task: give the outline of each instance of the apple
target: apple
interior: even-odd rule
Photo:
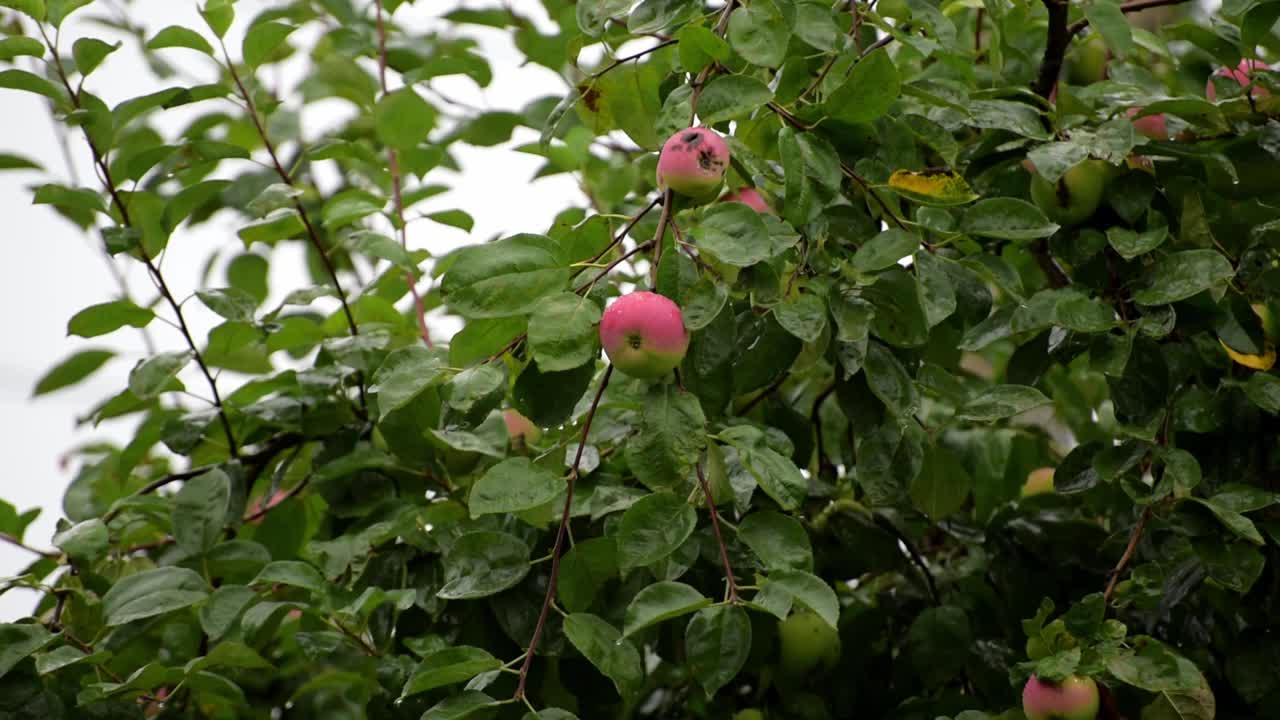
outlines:
[[[1037,173],[1033,175],[1030,187],[1031,197],[1049,219],[1063,225],[1075,225],[1083,222],[1092,216],[1100,204],[1106,184],[1111,174],[1111,168],[1104,160],[1086,159],[1070,169],[1055,183],[1050,183]]]
[[[522,446],[537,442],[541,438],[542,432],[534,423],[514,408],[509,408],[503,411],[503,417],[510,440],[514,446]]]
[[[1024,713],[1028,720],[1093,720],[1096,716],[1099,706],[1099,693],[1095,681],[1089,677],[1073,676],[1061,683],[1052,683],[1032,676],[1024,687],[1022,698]]]
[[[759,709],[753,708],[748,708],[738,712],[733,716],[733,720],[764,720],[764,715]]]
[[[776,214],[774,210],[760,192],[754,188],[749,187],[745,187],[729,193],[720,200],[723,202],[736,202],[744,204],[760,213],[771,214]]]
[[[688,349],[690,335],[684,325],[682,311],[672,300],[653,292],[637,291],[618,298],[604,312],[599,327],[601,344],[614,367],[629,376],[639,379],[654,379],[664,375],[679,365]]]
[[[1252,81],[1251,75],[1254,70],[1264,70],[1269,68],[1266,64],[1256,60],[1243,59],[1237,67],[1233,68],[1222,67],[1214,71],[1206,82],[1205,96],[1211,101],[1216,101],[1217,93],[1213,80],[1214,77],[1230,77],[1243,86],[1249,85]],[[1254,99],[1267,96],[1271,93],[1266,88],[1254,86],[1249,92]]]
[[[1092,33],[1073,47],[1067,58],[1068,79],[1072,85],[1087,85],[1106,79],[1110,53],[1099,33]]]
[[[830,669],[838,662],[841,652],[840,639],[837,631],[813,611],[798,611],[779,623],[780,649],[780,668],[785,675],[795,678],[808,674],[819,668]]]
[[[657,184],[660,190],[669,189],[678,194],[698,200],[707,200],[714,196],[720,187],[729,166],[730,152],[727,143],[715,131],[702,127],[679,130],[667,140],[660,152],[656,173]]]
[[[1132,120],[1134,129],[1141,134],[1153,140],[1168,140],[1169,136],[1166,120],[1163,112]],[[1126,111],[1126,116],[1132,118],[1140,112],[1142,108],[1131,108]]]
[[[1042,494],[1054,492],[1054,468],[1048,467],[1044,467],[1033,470],[1029,473],[1021,491],[1022,498]]]

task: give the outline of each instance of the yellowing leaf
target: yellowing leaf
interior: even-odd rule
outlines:
[[[1275,344],[1269,342],[1265,343],[1264,353],[1260,355],[1241,353],[1234,350],[1220,339],[1219,342],[1234,362],[1249,368],[1266,371],[1274,366],[1276,358]]]
[[[905,170],[897,170],[889,178],[889,187],[907,199],[924,205],[945,206],[961,205],[971,202],[979,197],[961,175],[948,171],[935,171],[917,172]]]

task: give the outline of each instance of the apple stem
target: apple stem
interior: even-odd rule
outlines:
[[[717,542],[720,556],[723,565],[727,589],[727,601],[731,604],[738,604],[738,588],[721,529],[719,517],[712,492],[703,470],[703,465],[700,461],[695,467],[698,479],[705,498],[710,516],[713,533]]]
[[[593,420],[605,390],[609,383],[614,368],[610,364],[605,371],[591,405],[584,419],[580,439],[567,482],[566,497],[550,559],[551,564],[547,587],[539,615],[528,647],[519,671],[519,680],[513,696],[514,700],[525,700],[527,677],[547,620],[556,590],[561,556],[570,518],[576,481],[578,477],[581,460]]]

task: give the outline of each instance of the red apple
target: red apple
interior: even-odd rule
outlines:
[[[1093,720],[1096,716],[1099,706],[1099,692],[1094,680],[1087,677],[1073,676],[1061,683],[1052,683],[1032,676],[1024,687],[1022,698],[1024,713],[1028,720]]]
[[[1211,101],[1216,101],[1217,92],[1213,82],[1213,76],[1232,78],[1242,86],[1248,86],[1252,81],[1251,75],[1254,70],[1265,70],[1270,68],[1259,60],[1244,59],[1236,68],[1217,68],[1206,82],[1206,97]],[[1265,88],[1256,86],[1250,89],[1250,95],[1255,98],[1268,96],[1270,92]]]
[[[503,417],[508,433],[513,445],[518,444],[528,444],[537,442],[541,437],[542,433],[541,429],[525,416],[513,408],[509,408],[503,411]]]
[[[1022,497],[1028,497],[1041,494],[1054,492],[1054,468],[1048,467],[1044,467],[1033,470],[1029,473],[1023,486],[1021,492]]]
[[[618,298],[604,312],[599,328],[601,343],[613,366],[629,376],[640,379],[653,379],[664,375],[680,364],[688,348],[690,336],[685,326],[680,308],[668,298],[652,292],[638,291]]]
[[[676,193],[695,199],[703,200],[711,198],[720,187],[729,165],[730,151],[724,139],[708,128],[698,127],[679,131],[668,139],[660,152],[656,174],[658,188],[664,190],[669,189]]]
[[[729,193],[720,200],[723,202],[737,202],[746,205],[759,213],[772,214],[776,214],[774,210],[760,192],[754,188],[749,187],[745,187]]]
[[[1075,225],[1083,222],[1092,216],[1099,206],[1107,182],[1110,178],[1112,169],[1105,161],[1087,158],[1070,169],[1055,183],[1050,183],[1038,174],[1033,174],[1030,189],[1031,197],[1050,220],[1063,225]]]
[[[1132,120],[1133,126],[1137,132],[1153,140],[1168,140],[1169,136],[1166,120],[1163,112]],[[1126,116],[1132,118],[1140,112],[1142,108],[1131,108],[1126,111]]]

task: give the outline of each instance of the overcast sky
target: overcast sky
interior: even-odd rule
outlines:
[[[0,452],[6,470],[0,477],[0,497],[22,510],[38,506],[45,510],[25,536],[28,544],[48,549],[64,491],[76,467],[59,461],[72,447],[104,439],[123,442],[130,436],[132,420],[77,429],[74,418],[125,386],[129,370],[144,351],[140,335],[127,328],[93,340],[65,336],[66,321],[81,308],[115,298],[119,293],[95,238],[85,236],[46,206],[31,205],[30,185],[43,181],[37,172],[0,172],[0,213],[5,260],[0,266],[0,302],[6,322],[7,339],[0,341]],[[453,146],[464,171],[460,177],[441,170],[428,181],[453,184],[453,191],[420,204],[424,212],[460,207],[476,220],[471,235],[426,221],[409,225],[409,246],[439,252],[500,233],[544,231],[558,210],[582,200],[574,181],[565,175],[532,182],[541,159],[510,151],[509,147],[535,138],[531,131],[519,131],[513,144],[488,149]],[[520,66],[521,58],[503,32],[469,27],[463,31],[479,39],[495,74],[492,84],[483,90],[464,77],[441,78],[432,86],[458,100],[484,108],[517,109],[536,97],[564,93],[567,85],[552,72],[535,65]],[[46,103],[32,94],[0,89],[4,133],[0,133],[0,152],[20,153],[43,164],[61,182],[72,184]],[[233,224],[226,221],[196,230],[181,230],[172,237],[163,266],[167,281],[180,299],[194,291],[203,261],[215,246],[230,252],[240,246]],[[90,77],[89,89],[111,103],[166,87],[173,83],[151,79],[136,48],[127,44]],[[32,387],[50,367],[72,353],[91,347],[107,347],[119,354],[85,384],[32,400]],[[154,31],[173,23],[203,29],[195,0],[133,0],[134,16]],[[496,7],[498,0],[426,0],[400,8],[396,21],[419,31],[439,24],[437,17],[457,7]],[[282,253],[276,254],[271,280],[274,296],[308,283],[297,252],[295,263]],[[341,121],[351,110],[340,102],[325,102],[303,118],[305,135],[314,138]],[[108,39],[109,33],[84,19],[100,11],[92,7],[74,15],[63,25],[64,52],[73,39],[88,34]],[[29,614],[36,595],[15,591],[0,596],[0,622]],[[159,51],[205,81],[216,79],[216,71],[190,50]],[[0,577],[15,575],[32,560],[30,554],[0,542]],[[228,38],[228,47],[239,48],[243,22],[271,3],[266,0],[238,0],[238,21]],[[183,306],[200,339],[219,319],[197,302]],[[69,142],[83,184],[94,186],[86,145],[78,133]],[[135,263],[119,264],[137,298],[153,294],[143,269]],[[166,325],[155,321],[150,327],[161,350],[182,349],[180,336]],[[545,22],[538,0],[509,0],[520,13]],[[457,325],[437,317],[431,320],[438,335],[450,333]],[[286,70],[281,87],[291,87],[299,71],[296,65]],[[201,379],[184,377],[189,387],[204,388]],[[167,127],[179,127],[182,117],[165,117]],[[304,44],[314,36],[294,36]]]

